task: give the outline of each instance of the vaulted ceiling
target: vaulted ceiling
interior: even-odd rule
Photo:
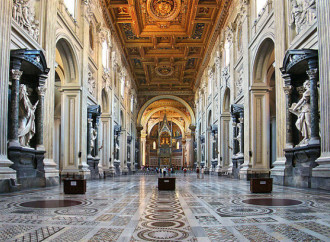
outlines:
[[[128,62],[129,68],[136,82],[139,93],[147,93],[151,91],[179,91],[192,92],[198,76],[207,63],[209,55],[220,29],[223,25],[226,18],[231,0],[100,0],[106,9],[106,15],[109,25],[115,32],[122,45],[125,57]]]

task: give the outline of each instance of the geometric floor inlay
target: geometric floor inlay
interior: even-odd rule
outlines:
[[[204,242],[233,241],[330,241],[330,192],[313,189],[307,189],[278,186],[274,184],[272,194],[255,194],[250,192],[250,185],[248,181],[224,178],[214,175],[205,175],[204,179],[197,179],[195,173],[190,173],[185,176],[181,173],[176,173],[176,191],[158,191],[157,186],[158,176],[149,172],[149,175],[139,174],[109,178],[102,180],[88,180],[86,194],[64,194],[62,186],[36,189],[7,194],[0,194],[0,241],[41,241],[64,242],[79,241],[84,242],[93,241],[113,241],[124,242],[147,241],[200,241]]]

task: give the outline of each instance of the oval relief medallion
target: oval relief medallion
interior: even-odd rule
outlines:
[[[147,3],[147,10],[149,15],[156,20],[161,21],[170,21],[177,17],[180,11],[181,7],[181,0],[148,0]]]

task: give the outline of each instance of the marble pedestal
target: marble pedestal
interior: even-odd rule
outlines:
[[[316,160],[320,155],[320,144],[315,144],[313,145],[309,145],[297,147],[293,148],[285,149],[286,164],[284,181],[284,185],[299,187],[306,187],[311,188],[312,176],[312,169],[317,166]]]
[[[115,173],[114,174],[116,175],[120,175],[121,174],[120,161],[119,160],[115,160],[114,163]]]
[[[47,185],[52,185],[55,181],[46,181],[43,161],[45,152],[44,150],[37,150],[30,148],[23,147],[17,146],[10,146],[8,149],[8,156],[10,160],[14,163],[11,167],[12,169],[16,170],[17,176],[17,183],[20,184],[20,189],[30,188],[37,187],[44,187]]]
[[[244,162],[244,158],[242,154],[241,156],[236,156],[232,157],[232,161],[233,165],[232,170],[232,174],[231,174],[233,178],[239,179],[240,177],[240,172],[241,166]]]
[[[89,157],[88,159],[87,157],[87,162],[90,172],[90,178],[93,179],[99,179],[100,177],[98,164],[99,164],[100,159],[96,157],[95,158],[93,157]]]

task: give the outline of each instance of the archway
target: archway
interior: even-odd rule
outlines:
[[[54,113],[54,159],[62,175],[69,173],[78,172],[79,168],[79,156],[78,152],[79,148],[79,124],[78,120],[80,119],[79,113],[80,105],[80,92],[75,92],[70,89],[69,86],[78,85],[79,78],[75,55],[70,43],[66,39],[62,38],[58,40],[56,45],[55,56],[56,63],[57,65],[55,70],[54,99],[55,108]]]
[[[257,51],[253,67],[253,80],[251,88],[251,101],[252,127],[251,131],[252,143],[252,171],[261,175],[268,175],[271,164],[276,158],[276,110],[275,77],[274,61],[275,61],[274,41],[267,37],[260,45]]]
[[[188,103],[181,98],[171,95],[161,95],[153,98],[146,102],[141,108],[138,114],[137,123],[138,126],[140,126],[142,117],[146,109],[153,103],[159,100],[166,99],[174,100],[180,102],[188,111],[191,118],[191,124],[195,124],[196,120],[195,117],[194,112]]]
[[[169,148],[171,148],[171,153],[176,152],[176,155],[181,157],[176,157],[175,165],[176,169],[184,164],[193,166],[192,161],[189,160],[193,157],[193,142],[192,131],[190,130],[190,126],[194,117],[190,116],[191,107],[183,100],[179,98],[173,98],[169,94],[164,98],[159,98],[162,96],[149,100],[141,109],[139,113],[140,117],[138,117],[138,124],[141,130],[141,157],[142,165],[149,165],[155,166],[155,155],[152,155],[155,150],[153,148],[155,139],[152,137],[151,132],[154,128],[160,126],[156,124],[160,124],[166,115],[169,123],[173,124],[173,127],[177,127],[180,134],[179,142],[177,142],[173,133],[171,136],[171,144]],[[174,145],[179,143],[180,149],[179,153]],[[152,156],[152,163],[147,159]],[[159,149],[157,146],[157,151],[159,155]]]

